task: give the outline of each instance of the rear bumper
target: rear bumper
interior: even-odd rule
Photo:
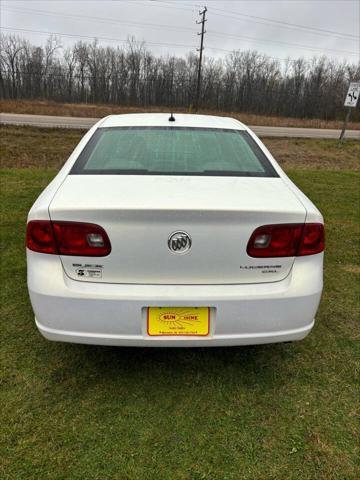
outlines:
[[[167,337],[159,338],[144,337],[143,335],[127,335],[105,334],[59,330],[43,326],[35,319],[37,327],[40,332],[46,339],[54,341],[76,343],[101,345],[145,347],[199,347],[214,346],[212,347],[251,345],[284,342],[300,340],[306,337],[314,325],[314,319],[310,324],[298,329],[260,334],[249,334],[217,335],[200,339],[197,337],[177,339]]]
[[[322,288],[323,254],[297,258],[291,271],[287,278],[279,282],[250,285],[126,285],[88,283],[71,280],[65,275],[59,257],[28,252],[28,287],[38,329],[49,340],[103,345],[184,347],[245,345],[300,340],[308,334],[314,325],[314,318],[320,301]],[[211,306],[210,333],[209,337],[151,337],[147,336],[146,311],[147,306]]]

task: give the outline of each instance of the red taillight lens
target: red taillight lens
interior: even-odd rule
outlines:
[[[299,249],[298,254],[299,256],[310,255],[322,252],[325,247],[325,236],[324,227],[322,224],[314,223],[304,224],[302,240]]]
[[[257,258],[286,257],[304,255],[310,255],[324,251],[324,229],[323,224],[289,224],[269,225],[261,226],[254,231],[247,245],[247,252],[249,256]]]
[[[36,252],[54,254],[58,253],[53,231],[52,226],[50,221],[37,220],[35,221],[31,221],[27,224],[26,239],[26,244],[27,248]]]
[[[104,229],[98,225],[86,223],[70,222],[65,222],[56,221],[52,223],[60,255],[89,256],[107,256],[111,251],[111,247],[109,239]]]
[[[28,223],[27,232],[27,247],[32,250],[43,253],[56,253],[61,255],[80,256],[107,256],[111,251],[111,245],[108,237],[104,229],[98,225],[86,223],[57,221],[53,222],[47,221],[32,221]]]
[[[278,257],[295,256],[297,252],[302,233],[302,225],[296,224],[284,224],[280,225],[267,225],[257,228],[253,233],[248,243],[247,250],[248,255],[255,257]],[[261,240],[266,238],[267,241],[262,244]]]

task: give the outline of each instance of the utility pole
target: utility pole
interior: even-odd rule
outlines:
[[[205,28],[205,22],[207,21],[205,17],[207,11],[207,7],[205,6],[202,11],[199,11],[199,15],[202,17],[201,20],[196,22],[197,24],[201,24],[201,32],[197,34],[202,36],[201,37],[200,48],[196,50],[199,51],[198,76],[197,74],[197,85],[195,103],[195,111],[197,111],[199,104],[200,95],[201,81],[201,77],[202,57],[202,53],[204,49],[203,43],[204,39],[204,35],[206,32],[204,28]]]

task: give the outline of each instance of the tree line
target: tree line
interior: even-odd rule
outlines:
[[[131,37],[124,47],[101,46],[96,40],[89,42],[79,41],[71,47],[63,48],[58,37],[50,36],[44,46],[37,46],[15,35],[0,34],[0,96],[5,99],[46,99],[60,102],[91,103],[103,103],[147,107],[156,106],[189,108],[195,100],[198,59],[196,53],[189,53],[184,57],[171,55],[165,56],[155,56],[144,44]],[[308,60],[303,58],[289,59],[283,62],[256,51],[245,51],[235,50],[223,58],[217,60],[206,55],[203,62],[200,107],[228,111],[237,111],[268,115],[308,118],[335,119],[343,117],[343,102],[350,81],[360,81],[360,65],[343,61],[336,61],[323,56]],[[354,114],[354,120],[360,118],[358,109]]]

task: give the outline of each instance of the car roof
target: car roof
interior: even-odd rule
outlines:
[[[196,128],[217,128],[226,129],[247,130],[247,127],[237,120],[229,117],[225,117],[208,115],[201,115],[173,113],[175,121],[169,123],[170,112],[166,113],[147,113],[131,114],[111,115],[104,118],[99,125],[100,128],[112,127],[155,126],[191,127]]]

